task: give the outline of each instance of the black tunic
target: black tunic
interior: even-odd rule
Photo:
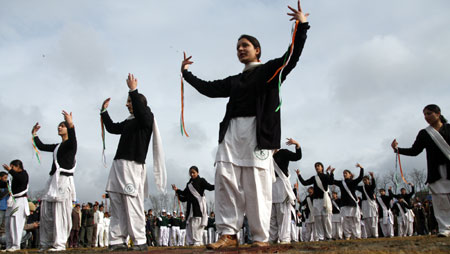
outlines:
[[[199,176],[197,178],[193,179],[191,178],[190,180],[187,184],[185,189],[183,190],[178,189],[176,192],[178,195],[179,199],[183,202],[187,202],[187,209],[185,214],[186,218],[189,218],[189,216],[192,206],[193,212],[193,216],[191,217],[202,217],[202,215],[199,204],[197,199],[190,191],[188,186],[191,182],[193,186],[201,196],[204,196],[204,191],[207,190],[211,191],[214,190],[214,185],[209,184],[205,179]]]
[[[310,208],[307,201],[308,196],[311,200],[311,204],[313,205],[313,198],[309,195],[302,201],[301,206],[304,208],[302,214],[304,219],[309,219],[311,209],[313,209],[312,207]]]
[[[380,194],[380,199],[381,197],[382,201],[388,210],[390,210],[391,206],[391,201],[393,198],[393,194],[391,190],[389,190],[389,196],[385,195],[381,196]],[[378,199],[376,199],[378,204],[380,208],[381,209],[378,209],[379,214],[379,218],[383,218],[383,212],[382,205],[379,203]]]
[[[403,155],[416,156],[426,149],[427,165],[427,178],[426,183],[433,183],[440,179],[441,177],[438,169],[439,165],[446,165],[447,171],[447,179],[450,180],[450,161],[442,152],[429,135],[425,129],[422,129],[418,134],[414,143],[411,148],[398,148],[398,152]],[[442,126],[439,132],[447,143],[450,144],[450,124],[447,123]]]
[[[334,201],[338,207],[338,209],[333,203],[332,205],[332,209],[333,207],[332,212],[334,214],[339,214],[340,212],[340,208],[342,205],[341,199],[337,198],[339,199],[332,200],[332,202]]]
[[[315,184],[313,185],[314,191],[312,198],[315,199],[323,199],[324,192],[319,188],[316,182],[315,177],[316,176],[313,176],[307,180],[304,180],[301,175],[299,173],[298,178],[303,185],[305,186]],[[328,190],[328,186],[333,184],[334,179],[334,175],[333,174],[329,174],[319,173],[318,175],[321,181],[324,188],[324,190]]]
[[[376,195],[375,196],[376,186],[375,179],[372,179],[372,183],[368,185],[358,186],[357,186],[356,190],[362,193],[362,200],[367,200],[368,198],[365,194],[363,188],[365,187],[366,192],[370,199],[370,200],[374,200]]]
[[[282,57],[271,60],[266,63],[237,75],[231,76],[224,79],[207,82],[196,77],[188,70],[183,70],[183,75],[184,79],[203,95],[213,98],[226,97],[230,98],[226,108],[226,112],[223,120],[220,124],[219,135],[219,144],[224,138],[230,121],[233,117],[242,116],[256,116],[256,136],[259,149],[276,149],[280,147],[281,131],[280,111],[275,111],[279,103],[278,78],[274,78],[271,82],[267,82],[281,65],[282,66],[286,55],[290,53],[289,49]],[[306,34],[309,27],[308,23],[300,23],[296,34],[293,53],[289,62],[282,72],[282,82],[295,66],[301,54],[306,38]],[[251,106],[255,110],[248,110]]]
[[[342,206],[349,206],[356,207],[356,205],[355,201],[351,198],[346,190],[343,185],[341,180],[334,180],[333,183],[340,188]],[[352,194],[353,198],[357,199],[357,197],[355,193],[357,185],[361,182],[364,174],[364,170],[362,167],[360,170],[360,175],[355,179],[346,179],[344,180],[347,185],[348,188]]]
[[[109,133],[121,135],[114,160],[121,159],[130,161],[134,161],[141,164],[145,164],[145,162],[152,133],[154,117],[149,107],[144,104],[139,98],[139,94],[137,89],[129,92],[133,108],[134,119],[126,120],[119,123],[113,123],[107,111],[100,113],[106,129]]]
[[[406,194],[398,194],[393,196],[397,199],[400,199],[401,198],[407,202],[410,207],[411,203],[411,199],[415,192],[415,190],[414,186],[411,186],[411,192]]]
[[[290,161],[297,161],[301,159],[302,157],[301,147],[300,146],[297,150],[297,147],[295,153],[290,151],[286,149],[281,149],[273,155],[273,157],[278,166],[281,170],[286,176],[289,176],[288,166]],[[278,177],[278,175],[275,171],[276,177]]]
[[[68,139],[62,142],[58,149],[57,156],[57,161],[60,167],[66,169],[72,169],[75,165],[75,157],[77,150],[77,142],[75,132],[75,128],[67,128],[68,135]],[[50,152],[54,151],[58,144],[43,144],[38,136],[33,137],[37,148],[42,151]],[[54,162],[53,162],[51,170],[49,174],[52,175],[56,172],[56,166]],[[74,175],[71,173],[61,172],[60,175],[70,176]]]
[[[14,170],[10,170],[9,173],[13,178],[11,184],[11,188],[12,194],[16,194],[26,190],[28,184],[29,178],[27,173],[24,169],[20,172],[15,172]],[[0,188],[7,188],[7,182],[0,181]],[[20,196],[21,197],[23,197],[27,196],[27,192]],[[15,197],[18,198],[20,197]]]

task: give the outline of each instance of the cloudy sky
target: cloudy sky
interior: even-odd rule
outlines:
[[[51,153],[42,153],[42,164],[38,164],[32,151],[30,129],[38,121],[42,127],[38,134],[44,142],[58,143],[57,125],[62,119],[61,110],[72,111],[78,140],[77,169],[75,178],[79,201],[93,201],[101,198],[119,137],[107,133],[106,140],[108,167],[103,167],[101,160],[102,149],[98,109],[105,98],[112,97],[109,111],[114,121],[122,121],[128,114],[125,105],[128,90],[125,81],[128,72],[133,72],[139,81],[139,91],[146,95],[159,124],[166,154],[169,187],[171,183],[183,188],[188,179],[188,166],[198,165],[202,177],[214,182],[214,156],[217,148],[218,126],[223,117],[227,100],[205,98],[187,84],[185,90],[185,120],[190,139],[180,135],[180,66],[183,50],[194,57],[191,72],[206,80],[220,79],[241,72],[243,67],[237,59],[235,49],[237,38],[244,33],[253,35],[261,41],[263,62],[283,54],[289,43],[292,24],[286,14],[288,4],[295,6],[296,1],[251,0],[134,1],[0,1],[0,163],[8,163],[17,157],[22,160],[30,176],[30,187],[33,192],[42,189],[51,166]],[[438,104],[445,115],[450,115],[450,30],[449,1],[389,0],[371,1],[346,0],[336,1],[302,0],[303,11],[310,12],[308,38],[301,59],[282,87],[282,136],[295,138],[301,143],[304,155],[301,161],[291,164],[291,169],[301,168],[305,177],[312,176],[314,162],[319,161],[337,168],[338,178],[344,168],[353,169],[356,162],[379,174],[395,169],[395,158],[390,146],[392,139],[397,138],[401,146],[410,146],[419,130],[427,126],[422,115],[423,106],[432,103]],[[425,158],[423,154],[415,158],[403,158],[405,170],[425,167]],[[152,173],[152,159],[150,151],[147,160],[151,193],[156,194]]]

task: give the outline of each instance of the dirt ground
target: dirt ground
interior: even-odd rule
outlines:
[[[149,247],[147,252],[133,252],[129,251],[117,252],[112,252],[115,254],[124,253],[128,254],[141,253],[153,253],[157,254],[170,253],[191,254],[202,253],[231,254],[238,253],[242,254],[277,253],[322,253],[333,254],[337,253],[356,254],[400,253],[410,254],[419,253],[429,253],[438,254],[443,253],[447,254],[450,253],[450,238],[439,238],[435,236],[414,236],[416,237],[396,238],[387,238],[342,241],[331,241],[307,243],[295,243],[288,245],[272,245],[268,247],[260,248],[254,248],[247,245],[243,245],[238,248],[213,251],[205,249],[204,247]],[[113,253],[104,248],[86,248],[84,249],[68,249],[67,251],[58,253],[71,253],[69,254],[81,253],[85,254],[90,253]],[[39,253],[36,249],[32,249],[14,253]]]

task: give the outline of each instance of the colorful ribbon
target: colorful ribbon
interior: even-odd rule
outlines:
[[[403,180],[406,184],[409,184],[406,180],[404,176],[401,164],[400,155],[398,151],[398,148],[397,150],[397,154],[396,165],[397,167],[397,162],[398,162],[400,173]]]
[[[103,121],[102,117],[100,117],[101,129],[101,134],[103,146],[102,155],[102,162],[105,168],[107,167],[106,160],[105,149],[106,151],[105,138],[105,130]]]
[[[180,125],[181,133],[182,137],[184,135],[187,137],[189,137],[188,133],[186,131],[184,121],[184,86],[183,77],[181,73],[181,108]]]
[[[40,165],[41,162],[40,159],[40,154],[39,150],[38,150],[34,140],[34,135],[31,140],[32,141],[32,145],[35,152],[36,157]]]
[[[275,111],[276,112],[278,112],[280,109],[282,104],[281,93],[282,73],[285,67],[286,67],[290,60],[293,53],[295,38],[299,22],[298,19],[295,23],[295,25],[292,34],[292,40],[290,48],[290,52],[289,55],[286,54],[283,61],[283,65],[279,68],[277,70],[274,74],[267,82],[268,83],[270,83],[279,73],[278,82],[278,88],[280,96],[280,102],[278,106]]]

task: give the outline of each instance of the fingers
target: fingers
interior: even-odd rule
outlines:
[[[298,9],[301,13],[302,11],[300,3],[300,0],[298,0]]]

